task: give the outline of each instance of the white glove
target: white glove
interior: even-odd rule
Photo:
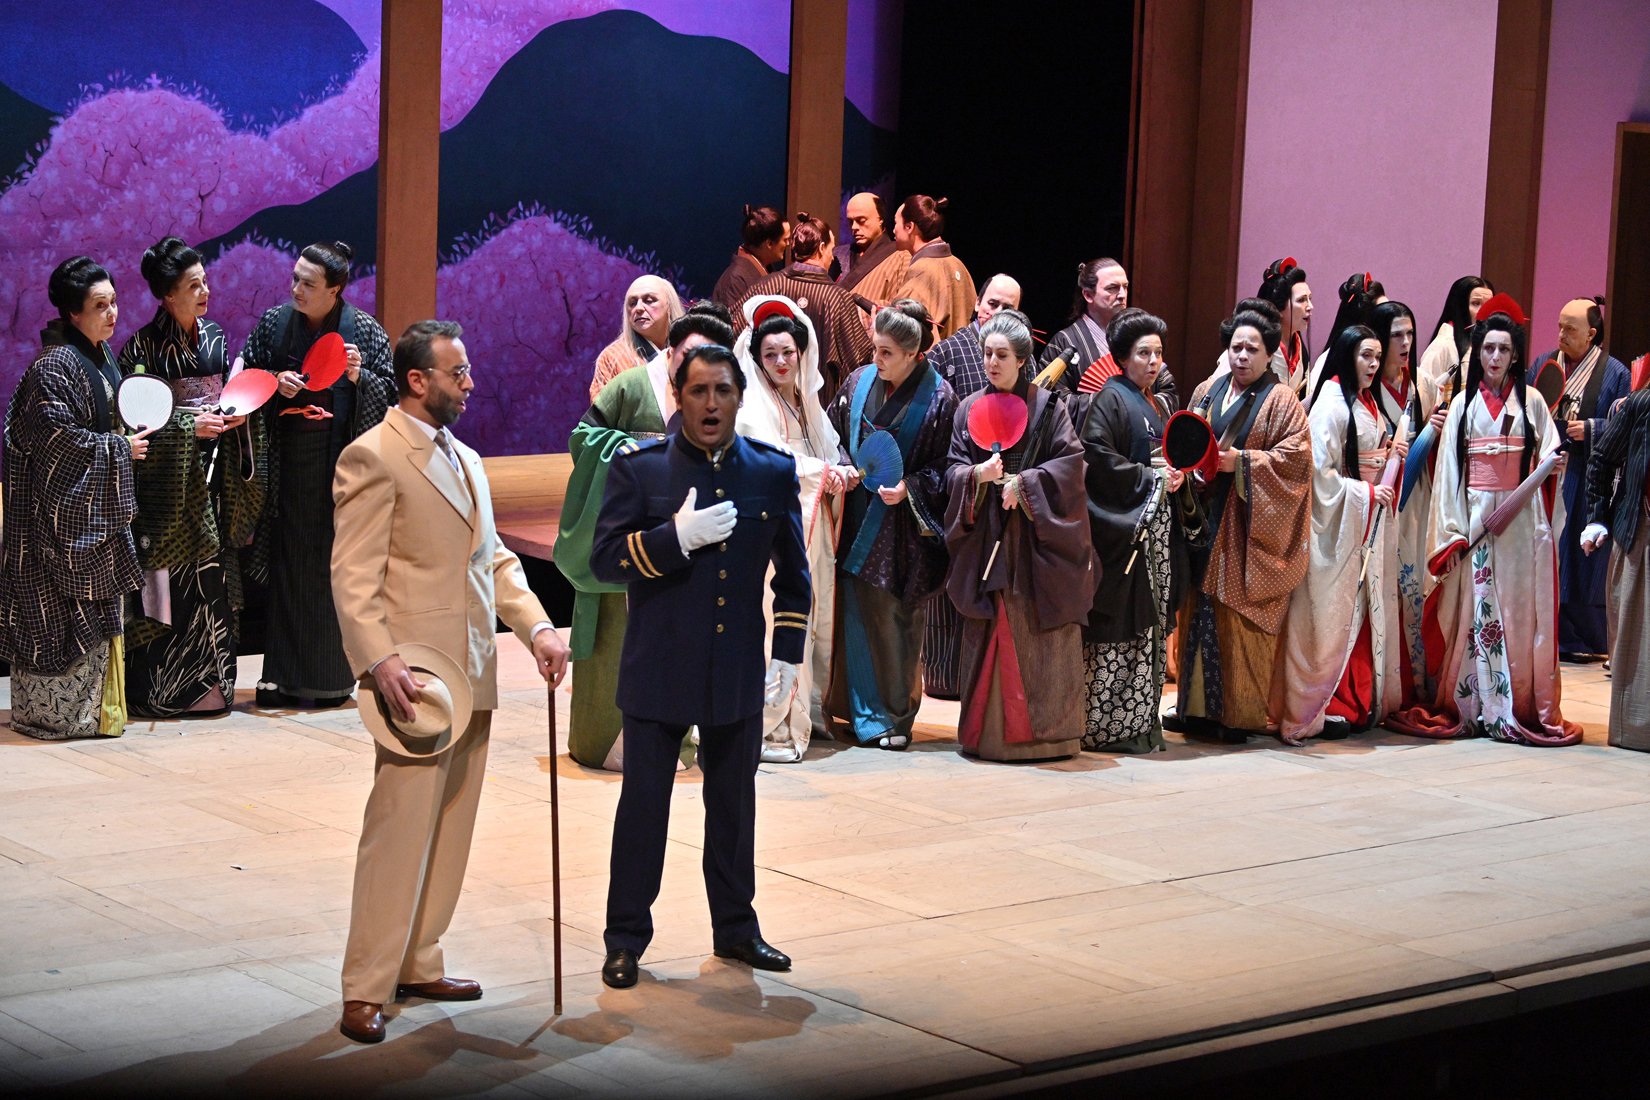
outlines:
[[[775,706],[789,696],[795,685],[798,673],[797,665],[771,658],[766,674],[764,700],[765,706]]]
[[[733,531],[737,521],[736,507],[732,501],[722,501],[702,509],[695,509],[697,489],[693,487],[688,490],[682,505],[674,516],[679,544],[685,556],[700,548],[725,540]]]
[[[1590,523],[1584,529],[1580,537],[1580,546],[1585,550],[1591,552],[1601,546],[1607,541],[1609,536],[1608,531],[1604,525],[1597,523]]]

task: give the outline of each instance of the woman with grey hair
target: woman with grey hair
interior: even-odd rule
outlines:
[[[851,734],[858,743],[896,751],[906,749],[921,697],[920,668],[928,599],[944,584],[947,556],[943,539],[944,477],[957,397],[924,357],[934,335],[927,309],[912,299],[899,299],[878,312],[873,327],[873,362],[853,372],[829,405],[828,416],[841,441],[844,463],[860,468],[860,449],[868,435],[881,430],[893,436],[903,460],[904,479],[875,491],[858,482],[844,495],[844,513],[837,551],[838,582],[831,680],[825,703],[830,729]]]
[[[1029,760],[1075,755],[1080,750],[1084,719],[1083,697],[1058,685],[1078,685],[1083,679],[1082,630],[1098,576],[1088,530],[1083,451],[1072,423],[1053,394],[1028,382],[1024,369],[1033,352],[1029,321],[1018,311],[1004,309],[982,326],[981,337],[988,387],[961,402],[953,423],[947,473],[946,543],[953,561],[946,591],[964,619],[961,652],[962,703],[957,732],[962,752],[993,760]],[[1017,440],[987,447],[970,432],[969,414],[983,402],[1024,405],[1027,427]],[[1028,692],[1028,684],[1056,685],[1056,690]]]

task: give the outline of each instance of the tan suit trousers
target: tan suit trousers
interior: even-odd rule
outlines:
[[[342,971],[342,999],[382,1004],[394,999],[396,984],[432,982],[446,975],[440,939],[449,926],[461,893],[485,771],[492,711],[477,711],[456,747],[433,758],[415,759],[392,754],[378,745],[373,786],[366,805],[354,881],[351,918]]]

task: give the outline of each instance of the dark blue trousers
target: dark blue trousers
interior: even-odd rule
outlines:
[[[605,943],[607,950],[629,949],[641,957],[654,935],[650,908],[659,892],[666,851],[670,804],[681,743],[689,727],[624,716],[623,778],[612,843]],[[702,798],[705,812],[703,869],[713,928],[713,947],[721,949],[761,935],[753,905],[755,889],[754,862],[755,775],[761,751],[761,713],[721,726],[700,727],[698,761],[703,774]]]

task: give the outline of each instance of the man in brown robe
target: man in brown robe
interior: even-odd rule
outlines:
[[[879,195],[863,192],[852,196],[846,207],[851,242],[843,272],[838,281],[839,285],[864,301],[880,306],[893,300],[895,290],[904,281],[910,258],[909,254],[897,247],[890,233],[884,202]]]
[[[713,301],[733,311],[750,286],[782,263],[790,246],[791,225],[778,210],[771,206],[754,206],[746,205],[741,231],[741,245],[734,254],[727,269],[719,276],[711,295]]]
[[[894,227],[896,245],[911,254],[911,262],[904,281],[894,292],[894,299],[911,298],[924,304],[936,327],[935,340],[943,340],[971,321],[977,296],[975,285],[965,265],[952,254],[949,244],[943,239],[945,198],[936,200],[926,195],[911,195],[896,209]]]

